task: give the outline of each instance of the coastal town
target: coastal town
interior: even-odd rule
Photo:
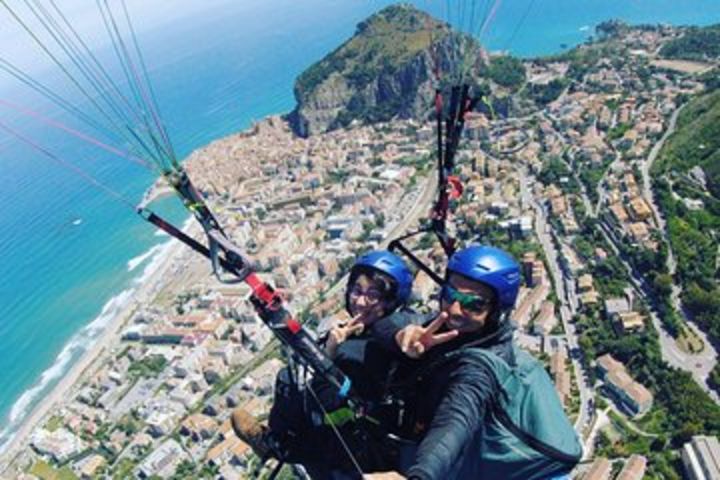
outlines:
[[[584,445],[586,460],[573,477],[588,480],[662,478],[668,438],[657,430],[663,410],[656,407],[655,381],[600,345],[635,341],[657,349],[662,360],[691,376],[694,385],[718,402],[707,381],[718,359],[712,342],[684,315],[677,292],[667,305],[648,276],[649,264],[672,277],[675,268],[666,237],[666,222],[651,188],[650,169],[687,99],[704,91],[695,74],[712,65],[657,59],[657,50],[677,33],[672,29],[628,29],[620,41],[627,46],[628,56],[603,59],[568,82],[562,93],[540,109],[520,117],[496,118],[481,112],[468,115],[457,159],[464,192],[451,208],[450,224],[460,241],[487,243],[509,250],[522,266],[523,286],[512,316],[518,344],[544,362],[563,404]],[[145,299],[126,311],[102,349],[5,455],[1,479],[96,478],[245,478],[260,465],[251,448],[232,433],[230,411],[241,406],[259,417],[269,413],[276,376],[286,360],[271,331],[256,317],[246,285],[221,283],[211,275],[210,262],[175,244],[145,291]],[[214,142],[192,154],[184,165],[233,241],[251,256],[261,277],[281,291],[291,311],[309,328],[346,318],[343,291],[346,271],[359,254],[423,226],[436,195],[434,123],[408,119],[369,125],[356,122],[344,128],[304,138],[296,136],[282,117],[270,117],[235,135]],[[675,453],[687,478],[719,478],[720,444],[715,436],[692,435]],[[529,89],[569,78],[569,60],[525,60]],[[437,307],[438,288],[421,270],[413,282],[413,307],[428,312]],[[409,243],[417,255],[442,275],[445,254],[429,233]],[[687,198],[687,209],[702,208],[695,200]],[[200,231],[191,227],[186,230],[202,242]],[[702,184],[702,170],[693,181]],[[163,193],[159,186],[148,198]]]

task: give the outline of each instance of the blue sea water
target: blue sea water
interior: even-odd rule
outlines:
[[[26,416],[98,336],[113,314],[132,298],[133,289],[166,240],[124,206],[66,169],[0,131],[0,171],[4,204],[0,211],[0,444],[0,450]],[[175,3],[174,9],[146,16],[141,3],[129,3],[165,122],[180,157],[215,139],[239,130],[269,114],[290,111],[294,104],[292,89],[294,77],[353,33],[355,24],[390,2],[351,0],[261,0],[247,1],[213,0],[201,8],[188,0]],[[720,22],[720,3],[716,0],[518,0],[501,2],[483,40],[490,50],[509,50],[521,57],[552,53],[585,40],[598,22],[615,17],[634,23],[706,24]],[[155,178],[151,173],[123,159],[113,157],[70,136],[0,108],[1,119],[136,202]],[[0,82],[0,98],[15,100],[63,121],[73,122],[56,107],[9,82]],[[177,222],[182,222],[186,215],[172,198],[159,207]],[[446,2],[419,0],[415,4],[445,17]],[[45,73],[48,82],[65,93],[58,75]],[[488,10],[492,2],[474,2]]]

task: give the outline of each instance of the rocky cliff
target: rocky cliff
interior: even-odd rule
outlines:
[[[295,133],[303,137],[345,126],[354,120],[365,122],[386,121],[396,116],[403,118],[419,118],[427,116],[431,110],[434,90],[434,72],[436,64],[448,79],[462,69],[472,70],[484,62],[484,53],[474,41],[450,30],[448,26],[409,5],[394,5],[380,11],[358,25],[355,35],[330,54],[298,76],[294,89],[297,105],[288,118]]]

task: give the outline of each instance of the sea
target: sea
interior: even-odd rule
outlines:
[[[0,105],[0,121],[52,153],[53,159],[0,130],[0,176],[2,195],[0,210],[0,451],[10,445],[19,426],[106,328],[117,312],[133,300],[137,288],[159,264],[170,240],[136,216],[130,204],[120,202],[67,167],[70,162],[132,202],[139,202],[145,190],[155,181],[155,174],[121,157],[113,156],[63,131]],[[296,76],[352,35],[358,22],[392,2],[367,0],[225,0],[158,2],[126,1],[166,128],[180,159],[213,140],[241,130],[268,115],[288,112],[294,107],[293,84]],[[589,39],[598,23],[615,17],[632,24],[706,25],[720,22],[719,0],[571,0],[441,1],[417,0],[415,5],[451,22],[467,21],[471,11],[493,13],[480,41],[491,51],[505,50],[522,57],[555,54]],[[0,98],[30,107],[48,117],[84,131],[91,131],[52,103],[32,93],[18,81],[0,71]],[[69,6],[68,17],[81,32],[88,28],[99,58],[111,59],[109,46],[99,33],[95,3],[66,0],[55,3]],[[80,109],[91,108],[49,61],[28,65],[34,77],[71,100]],[[0,59],[7,53],[20,61],[37,48],[29,37],[18,35],[0,47]],[[166,198],[156,207],[176,223],[182,224],[188,217],[175,198]],[[0,21],[0,27],[10,24],[7,18]]]

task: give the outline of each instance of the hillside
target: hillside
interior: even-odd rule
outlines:
[[[665,44],[660,51],[661,55],[668,58],[703,61],[712,60],[720,58],[720,24],[703,27],[691,27],[680,37]]]
[[[677,131],[670,137],[653,169],[654,184],[668,225],[669,238],[678,261],[677,276],[683,287],[683,303],[700,325],[716,339],[720,339],[720,288],[718,284],[718,234],[720,230],[720,91],[693,98],[684,109],[679,119]]]
[[[369,122],[385,121],[397,116],[404,118],[417,118],[426,115],[431,104],[433,91],[432,81],[434,65],[438,63],[443,73],[457,70],[461,58],[467,66],[473,67],[482,62],[480,47],[473,41],[451,31],[448,26],[411,6],[402,4],[387,7],[359,24],[353,37],[301,74],[297,79],[294,90],[297,106],[288,118],[295,132],[303,137],[345,126],[354,120]],[[455,51],[463,42],[463,56]]]
[[[694,98],[684,109],[678,121],[678,127],[676,131],[666,144],[660,157],[654,169],[657,173],[674,170],[686,173],[693,167],[698,166],[702,169],[707,179],[708,188],[715,198],[720,199],[720,90],[710,94]]]

